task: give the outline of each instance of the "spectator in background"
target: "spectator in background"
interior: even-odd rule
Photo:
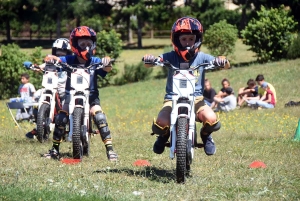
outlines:
[[[236,98],[233,93],[233,89],[231,87],[227,87],[225,90],[225,96],[222,97],[224,98],[217,97],[215,96],[214,100],[217,104],[217,109],[215,110],[216,112],[221,111],[227,112],[235,109],[237,104],[237,102]]]
[[[267,82],[263,82],[261,85],[261,87],[266,93],[261,99],[256,101],[255,104],[253,104],[251,105],[255,107],[253,108],[265,108],[270,109],[275,107],[275,97],[273,93],[270,89],[270,87],[269,87]]]
[[[257,100],[264,100],[266,97],[266,91],[262,88],[262,84],[265,82],[264,77],[262,74],[258,74],[260,75],[257,75],[256,80],[257,84],[261,87],[258,88],[258,96],[252,99],[247,101],[247,104],[248,102],[249,106],[251,106],[255,105]],[[265,83],[267,83],[269,88],[272,92],[274,96],[275,101],[275,105],[277,102],[276,93],[275,89],[272,84],[271,84],[267,82]]]
[[[214,100],[215,94],[216,96],[216,92],[211,86],[211,84],[209,80],[207,79],[205,79],[205,87],[203,95],[204,96],[204,100],[206,104],[206,105],[211,106],[211,105]]]
[[[33,95],[35,92],[36,91],[34,86],[29,82],[30,78],[30,77],[27,73],[23,73],[22,75],[21,73],[21,85],[19,86],[18,93],[20,96],[22,101],[26,103],[35,101],[34,100],[33,97]],[[25,109],[19,109],[17,112],[16,116],[16,120],[28,119],[31,117],[32,113],[32,106]]]
[[[245,101],[246,100],[253,100],[251,99],[257,100],[259,96],[258,95],[258,87],[253,79],[249,79],[247,83],[247,87],[240,88],[239,91],[237,99],[237,108],[240,108]]]
[[[228,79],[226,78],[225,78],[221,81],[222,87],[221,89],[215,97],[220,98],[222,98],[228,95],[226,93],[225,90],[228,86],[229,87],[230,87],[230,83]],[[213,109],[217,107],[217,103],[215,101],[213,102],[212,103],[210,107]],[[234,95],[234,92],[233,93]]]

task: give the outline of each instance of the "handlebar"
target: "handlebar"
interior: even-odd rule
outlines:
[[[196,70],[201,67],[204,67],[205,70],[214,70],[212,69],[221,68],[218,66],[213,65],[213,62],[211,61],[207,63],[198,64],[196,67],[192,67],[192,69],[188,64],[187,68],[186,66],[181,68],[180,67],[176,67],[172,65],[169,61],[161,61],[160,59],[156,58],[153,63],[151,62],[147,63],[147,61],[145,64],[157,65],[158,66],[165,67],[175,70],[179,70],[183,69],[190,70],[194,70],[192,71]],[[144,61],[144,59],[141,60]]]

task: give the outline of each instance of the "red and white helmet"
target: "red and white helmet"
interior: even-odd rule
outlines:
[[[91,56],[95,54],[96,42],[96,32],[92,29],[86,26],[81,26],[76,28],[71,32],[70,37],[70,43],[72,52],[85,60],[89,60],[91,57]],[[78,44],[78,40],[80,39],[91,39],[93,43],[92,46],[86,49],[82,49]]]
[[[188,61],[194,57],[198,51],[201,45],[203,37],[203,28],[201,24],[197,19],[190,17],[182,17],[175,22],[172,27],[171,34],[171,39],[174,50],[178,53],[179,57],[180,56],[186,61]],[[180,45],[179,36],[183,34],[191,34],[196,35],[196,38],[194,47],[190,48],[184,47],[182,47],[181,43]]]
[[[57,55],[57,50],[59,50],[66,51],[66,55],[70,55],[72,54],[71,47],[69,41],[69,39],[65,38],[60,38],[56,40],[55,40],[52,46],[52,55],[58,56]]]

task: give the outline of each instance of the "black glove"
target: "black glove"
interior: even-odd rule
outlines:
[[[224,57],[217,57],[212,61],[213,63],[213,65],[218,66],[225,66],[226,62],[227,64],[227,59]]]

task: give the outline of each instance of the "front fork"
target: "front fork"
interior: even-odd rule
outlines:
[[[88,102],[89,102],[89,97],[87,96],[88,97],[81,96],[80,98],[78,97],[75,98],[74,94],[71,94],[69,108],[69,130],[68,141],[72,142],[73,128],[73,112],[75,107],[83,107],[84,109],[83,125],[81,127],[81,133],[83,138],[87,143],[89,139],[89,129],[90,123],[89,116],[90,110]],[[83,105],[76,105],[75,102],[76,99],[82,99],[83,103]]]
[[[170,159],[174,159],[176,151],[177,128],[176,124],[179,117],[184,117],[189,119],[188,133],[187,140],[187,152],[191,159],[193,159],[194,155],[194,148],[196,145],[194,144],[195,140],[195,116],[194,107],[193,103],[192,105],[184,103],[180,103],[176,104],[176,101],[173,100],[173,104],[171,115],[170,135],[171,139],[170,152]],[[187,114],[179,114],[178,111],[181,107],[187,108],[188,112]]]

